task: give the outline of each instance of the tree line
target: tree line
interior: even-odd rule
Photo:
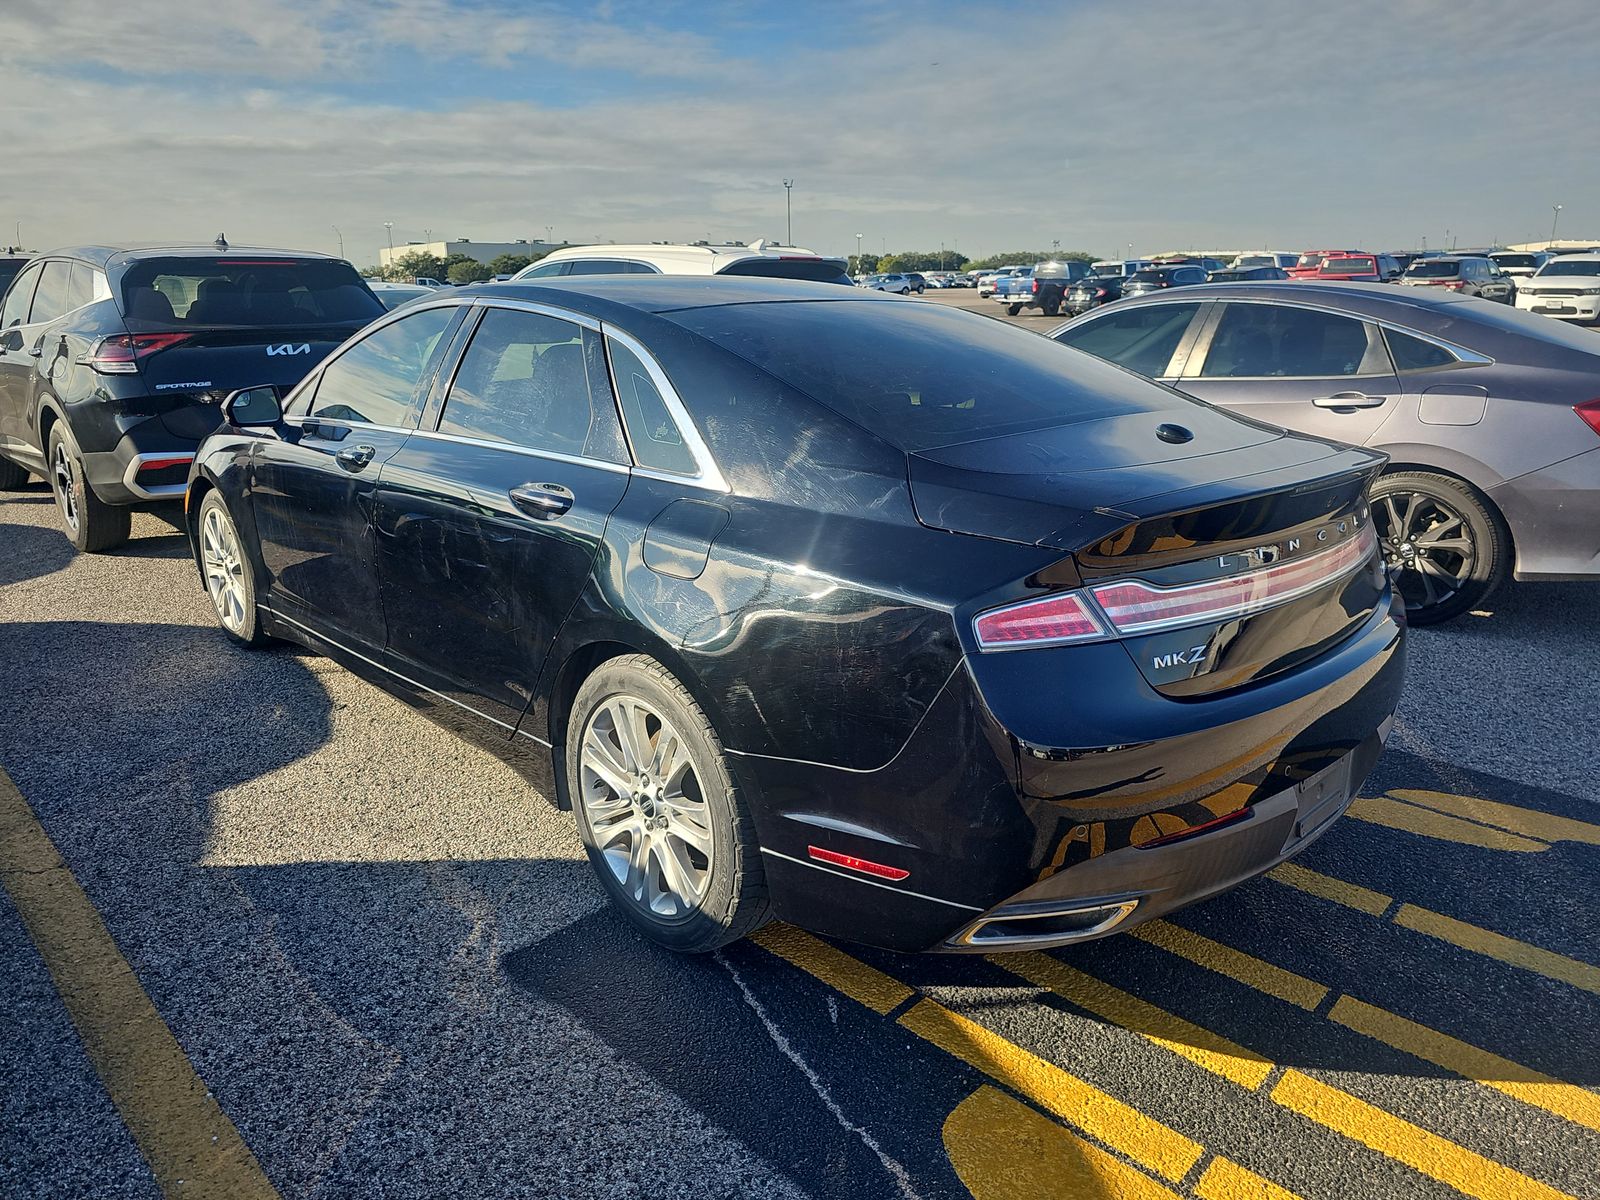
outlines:
[[[431,278],[455,284],[463,284],[486,281],[498,275],[514,274],[541,258],[545,252],[532,254],[510,253],[501,254],[485,264],[466,254],[456,253],[444,258],[422,251],[410,251],[394,259],[388,267],[370,266],[361,271],[364,277],[395,281],[407,281],[417,278]]]
[[[909,272],[985,270],[1014,265],[1025,265],[1049,260],[1094,262],[1100,257],[1083,250],[1059,251],[1039,251],[1027,250],[1005,251],[975,261],[954,251],[915,251],[893,252],[880,255],[868,253],[848,256],[848,270],[852,275],[882,273]]]

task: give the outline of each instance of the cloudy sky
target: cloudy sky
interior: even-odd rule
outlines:
[[[794,179],[794,240],[828,252],[854,251],[857,231],[869,249],[956,246],[970,255],[1060,243],[1103,253],[1178,247],[1438,246],[1448,230],[1462,245],[1548,237],[1553,204],[1562,202],[1561,233],[1600,239],[1600,4],[1593,0],[1205,0],[1064,0],[1058,3],[686,2],[547,4],[523,0],[5,0],[0,10],[1,242],[20,225],[25,245],[174,238],[336,249],[335,225],[358,266],[373,261],[392,220],[396,242],[434,238],[607,240],[783,237],[785,175]]]

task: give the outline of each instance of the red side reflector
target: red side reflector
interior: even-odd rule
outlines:
[[[899,881],[909,877],[910,871],[882,864],[811,845],[808,849],[808,854],[812,859],[866,874],[894,881]]]
[[[170,457],[149,459],[139,464],[139,473],[164,469],[180,465],[185,465],[193,461],[193,455],[180,455]]]
[[[1138,849],[1148,849],[1181,841],[1200,834],[1241,820],[1247,813],[1247,808],[1242,807],[1233,812],[1174,833],[1139,844]]]

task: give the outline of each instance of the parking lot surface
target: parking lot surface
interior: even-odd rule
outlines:
[[[1348,817],[1293,865],[1130,935],[1062,951],[987,958],[898,956],[820,940],[779,925],[709,958],[679,958],[644,943],[604,905],[571,825],[502,761],[323,659],[293,648],[242,651],[217,632],[182,537],[153,516],[136,517],[133,542],[110,556],[75,556],[59,531],[47,489],[0,497],[0,768],[0,952],[0,1196],[469,1197],[1011,1196],[1261,1198],[1600,1197],[1600,785],[1595,775],[1599,590],[1589,585],[1511,586],[1484,613],[1412,635],[1409,682],[1390,746]],[[969,291],[931,302],[986,306]]]

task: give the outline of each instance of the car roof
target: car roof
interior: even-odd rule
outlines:
[[[113,246],[93,244],[62,247],[40,254],[39,258],[68,257],[83,260],[105,268],[125,265],[146,258],[176,256],[195,258],[224,257],[242,254],[333,261],[345,261],[335,256],[319,252],[239,245],[220,248],[211,243],[193,245],[177,243],[154,243]]]
[[[836,284],[749,276],[619,274],[615,275],[560,276],[473,285],[449,290],[452,297],[510,298],[555,305],[602,320],[627,311],[655,314],[722,305],[804,301],[907,304],[901,297]]]
[[[1144,295],[1120,301],[1115,308],[1164,302],[1218,302],[1232,298],[1275,301],[1315,306],[1320,302],[1344,310],[1361,312],[1375,319],[1386,311],[1411,309],[1434,310],[1454,305],[1483,303],[1473,297],[1462,296],[1437,289],[1379,286],[1373,284],[1284,280],[1212,284],[1203,289],[1203,295],[1165,292]]]

